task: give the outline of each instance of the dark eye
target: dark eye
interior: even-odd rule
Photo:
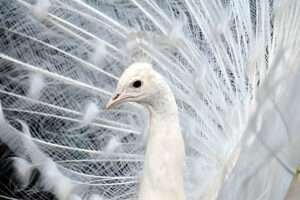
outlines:
[[[134,88],[138,88],[141,87],[142,83],[140,80],[135,80],[137,81],[134,81],[132,85]]]

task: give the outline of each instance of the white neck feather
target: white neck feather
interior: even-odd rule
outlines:
[[[177,107],[174,96],[169,89],[164,95],[160,94],[160,98],[154,100],[152,105],[147,107],[150,113],[150,127],[146,151],[142,181],[139,196],[139,200],[183,200],[185,199],[183,183],[183,169],[185,153],[184,150],[184,142],[180,130]]]

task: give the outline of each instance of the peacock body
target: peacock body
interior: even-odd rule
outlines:
[[[184,185],[187,200],[214,199],[284,199],[290,182],[299,163],[298,104],[300,96],[297,89],[299,81],[299,60],[300,2],[296,0],[271,1],[253,0],[142,0],[0,0],[0,99],[2,104],[0,138],[16,155],[12,161],[20,187],[9,193],[0,194],[4,198],[20,198],[14,192],[21,190],[25,196],[19,199],[37,199],[33,195],[41,191],[51,192],[58,200],[76,199],[136,199],[143,165],[149,120],[142,107],[133,103],[123,105],[109,112],[103,109],[111,96],[123,71],[132,63],[143,62],[150,63],[167,81],[176,98],[180,124],[185,144],[185,164]],[[33,186],[30,180],[35,169],[40,173],[40,177]]]

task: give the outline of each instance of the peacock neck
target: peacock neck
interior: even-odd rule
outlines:
[[[150,119],[153,118],[162,118],[166,120],[170,118],[171,117],[174,121],[175,117],[178,122],[178,111],[176,102],[175,98],[170,89],[170,88],[164,88],[166,89],[160,92],[155,96],[153,97],[152,102],[145,106],[148,108],[150,115]]]
[[[184,144],[180,129],[178,117],[178,113],[175,98],[171,95],[166,96],[160,96],[160,99],[156,99],[154,104],[151,105],[148,109],[150,113],[150,122],[148,140],[146,150],[142,183],[139,199],[142,200],[184,200],[183,178],[184,152]]]

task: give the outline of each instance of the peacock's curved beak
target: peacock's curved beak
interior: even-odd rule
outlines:
[[[106,109],[108,110],[118,105],[123,102],[124,102],[124,100],[128,98],[128,96],[121,93],[117,93],[114,95],[113,96],[106,105],[105,108]]]

